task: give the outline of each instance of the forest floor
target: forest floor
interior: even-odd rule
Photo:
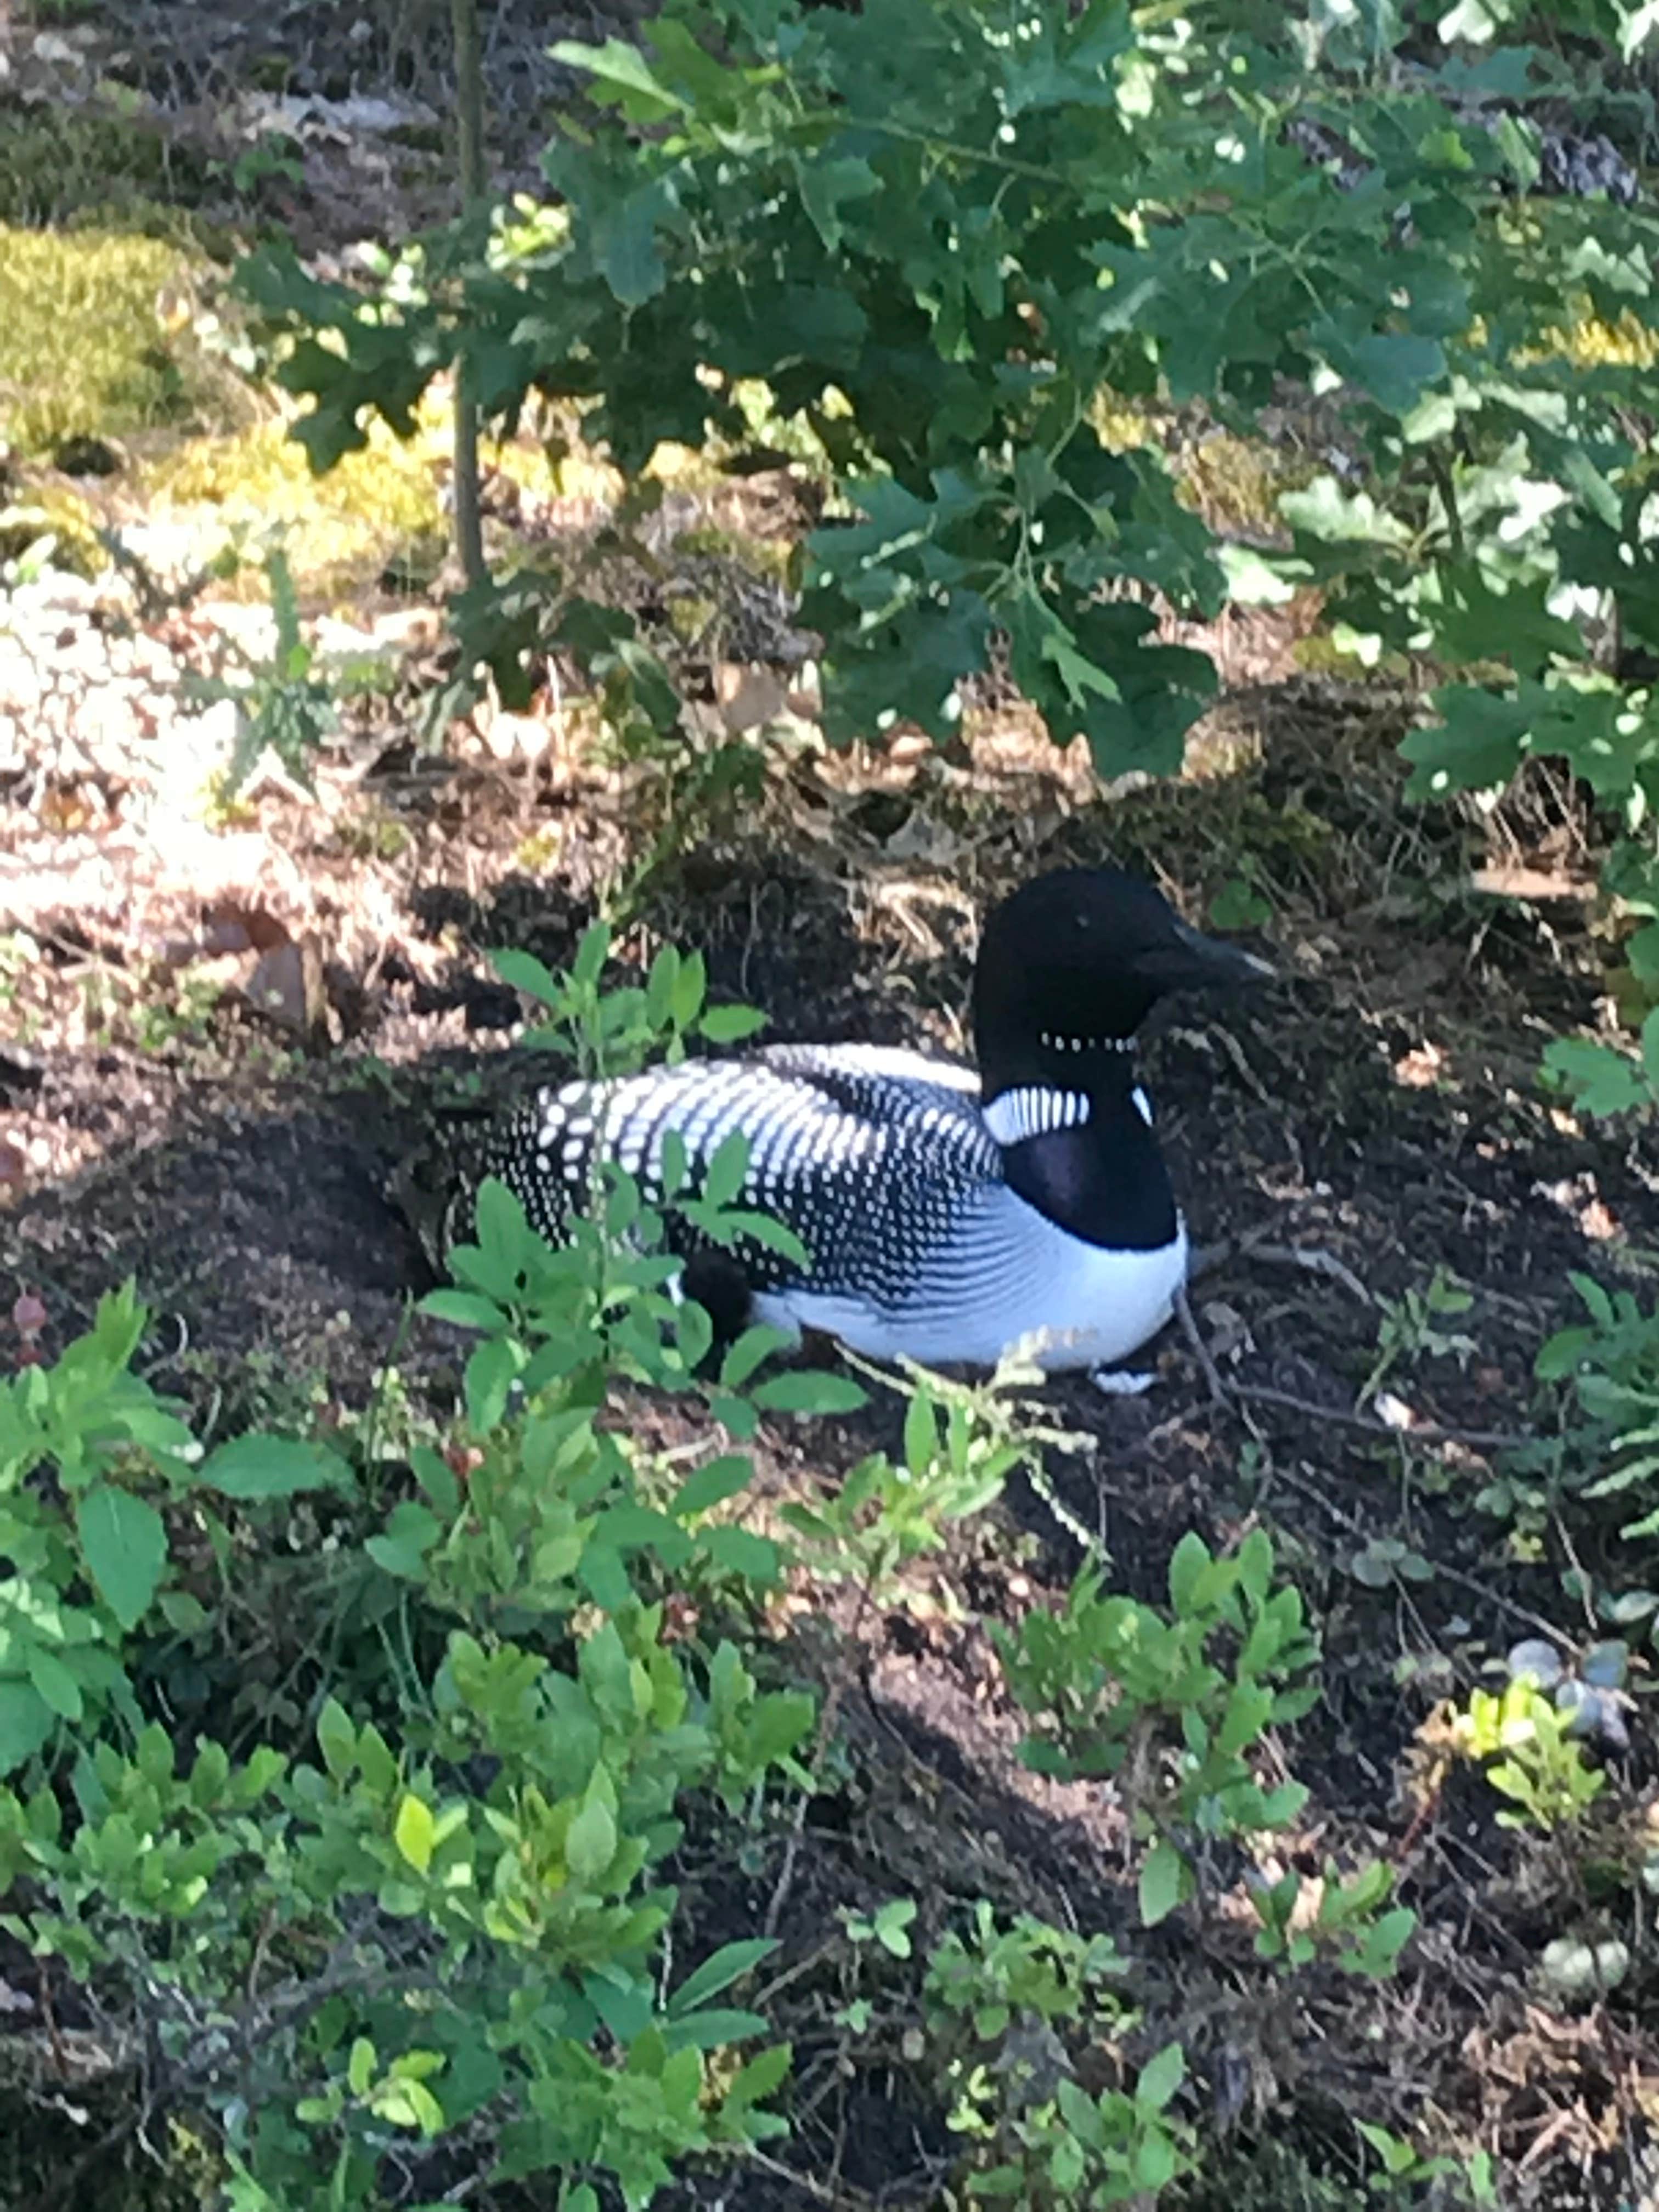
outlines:
[[[766,744],[758,797],[688,808],[674,764],[610,758],[585,701],[459,725],[434,752],[411,734],[445,672],[438,571],[410,574],[441,517],[441,439],[395,461],[408,498],[341,508],[301,593],[328,650],[374,664],[318,752],[313,793],[265,762],[234,799],[208,794],[233,720],[213,683],[270,646],[257,582],[179,584],[212,556],[234,471],[259,445],[252,502],[289,495],[276,401],[220,362],[175,420],[76,423],[116,464],[76,475],[61,448],[15,455],[9,498],[123,533],[120,568],[17,573],[0,605],[0,1307],[27,1290],[45,1304],[50,1356],[130,1274],[155,1312],[146,1369],[221,1436],[249,1423],[336,1425],[373,1404],[447,1404],[461,1340],[410,1309],[428,1276],[387,1179],[434,1116],[507,1066],[524,1009],[489,967],[492,948],[524,947],[556,967],[646,849],[622,957],[672,942],[705,953],[713,991],[761,1007],[774,1040],[860,1036],[958,1049],[976,916],[1037,867],[1107,858],[1150,872],[1194,921],[1246,919],[1280,976],[1246,999],[1168,1007],[1151,1025],[1144,1065],[1202,1267],[1192,1301],[1206,1358],[1172,1328],[1145,1397],[1108,1400],[1080,1379],[1044,1391],[1042,1414],[1077,1440],[1047,1465],[1052,1490],[1108,1550],[1118,1587],[1155,1600],[1184,1531],[1220,1546],[1267,1524],[1319,1624],[1325,1697],[1283,1748],[1311,1795],[1283,1865],[1387,1861],[1421,1925],[1391,1982],[1263,1976],[1237,1918],[1139,1929],[1124,1832],[1109,1791],[1032,1776],[988,1632],[1061,1592],[1081,1560],[1073,1535],[1023,1480],[858,1620],[798,1583],[787,1662],[839,1683],[842,1778],[813,1802],[796,1850],[745,1863],[693,1829],[677,1865],[688,1953],[769,1924],[781,1939],[771,2017],[795,2046],[792,2135],[769,2162],[690,2182],[670,2201],[733,2211],[941,2203],[953,2142],[904,2051],[925,1943],[975,1899],[1120,1936],[1155,2040],[1179,2034],[1209,2101],[1195,2207],[1297,2212],[1365,2203],[1357,2113],[1437,2147],[1496,2152],[1509,2206],[1638,2206],[1656,2185],[1645,2147],[1659,2099],[1659,1975],[1627,1889],[1594,1873],[1639,1858],[1659,1770],[1639,1660],[1628,1747],[1575,1844],[1498,1824],[1502,1800],[1445,1748],[1447,1703],[1500,1681],[1510,1645],[1544,1634],[1570,1654],[1606,1632],[1588,1597],[1618,1575],[1616,1520],[1565,1522],[1530,1492],[1512,1451],[1560,1422],[1532,1374],[1539,1346],[1577,1312],[1571,1271],[1654,1297],[1656,1164],[1626,1127],[1576,1124],[1536,1079],[1547,1039],[1595,1023],[1605,991],[1592,825],[1575,794],[1537,769],[1498,811],[1407,809],[1397,744],[1419,708],[1410,681],[1351,684],[1304,665],[1297,619],[1238,618],[1215,642],[1231,681],[1178,785],[1104,791],[988,693],[956,760],[908,744],[829,757],[786,676],[733,648],[731,608],[802,526],[798,483],[677,478],[662,527],[682,597],[713,607],[678,661],[709,732]],[[444,198],[418,147],[388,209],[385,142],[338,112],[361,85],[322,33],[360,9],[304,10],[320,130],[290,175],[258,179],[258,210],[324,254]],[[50,113],[87,119],[112,45],[155,44],[179,11],[155,6],[14,27],[11,87],[0,86],[0,159]],[[206,198],[242,191],[199,135],[212,88],[256,79],[276,37],[224,8],[185,97],[152,70],[149,130]],[[826,1485],[898,1431],[899,1401],[766,1433],[758,1455],[762,1504]],[[605,508],[605,472],[555,477],[530,447],[495,460],[492,527],[589,545]],[[274,1616],[206,1668],[198,1687],[253,1726],[307,1671]],[[1633,1970],[1604,1998],[1568,2005],[1540,1986],[1539,1958],[1554,1936],[1630,1938]],[[33,2202],[58,2112],[9,2087],[0,2066],[0,2197]],[[849,1948],[836,1917],[901,1896],[921,1901],[911,1960]],[[0,1963],[0,2045],[40,2042],[41,1994]],[[116,235],[172,203],[135,154]],[[599,30],[526,9],[523,46]],[[198,307],[218,283],[210,255],[179,233]],[[302,531],[323,512],[307,489],[281,510]],[[83,210],[0,209],[31,229]],[[399,98],[439,100],[411,62]],[[1468,1304],[1429,1310],[1437,1280]],[[673,1405],[639,1410],[672,1436]]]

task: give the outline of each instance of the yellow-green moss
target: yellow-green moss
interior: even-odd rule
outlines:
[[[1104,447],[1115,454],[1152,445],[1157,434],[1153,415],[1104,386],[1097,390],[1088,409],[1088,420]]]
[[[717,601],[706,597],[689,594],[671,596],[665,600],[665,609],[670,626],[681,643],[688,647],[695,646],[707,633],[718,617],[720,610]]]
[[[1317,471],[1312,462],[1292,462],[1267,446],[1223,432],[1199,440],[1177,455],[1174,465],[1181,502],[1201,514],[1212,527],[1272,528],[1279,520],[1278,500],[1285,491],[1304,485]]]
[[[98,519],[88,502],[71,489],[56,484],[32,489],[15,505],[0,507],[0,560],[20,558],[42,538],[52,539],[51,565],[92,579],[107,565],[107,556],[98,538]]]
[[[193,367],[187,331],[163,327],[156,303],[180,276],[181,258],[177,249],[149,239],[96,229],[63,234],[0,227],[0,434],[22,454],[46,455],[69,437],[112,437],[190,418],[206,404],[210,384]]]
[[[1596,315],[1582,301],[1576,319],[1570,325],[1554,327],[1545,333],[1547,343],[1533,358],[1563,357],[1577,368],[1633,367],[1650,370],[1659,360],[1659,335],[1626,308],[1614,323]]]
[[[145,485],[156,510],[200,511],[205,540],[240,534],[255,545],[280,536],[296,582],[307,595],[334,596],[377,577],[390,566],[427,571],[441,557],[447,533],[439,499],[437,465],[446,451],[437,422],[423,422],[415,439],[404,443],[377,422],[363,451],[348,455],[326,476],[314,477],[302,450],[287,435],[285,424],[272,421],[235,436],[191,440],[146,471]]]

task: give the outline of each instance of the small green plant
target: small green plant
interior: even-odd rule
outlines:
[[[1097,1569],[1084,1572],[1059,1613],[1033,1612],[1016,1634],[994,1629],[1012,1694],[1040,1725],[1021,1753],[1036,1771],[1068,1778],[1107,1774],[1117,1778],[1140,1835],[1150,1841],[1139,1881],[1142,1919],[1154,1925],[1195,1893],[1194,1858],[1211,1840],[1284,1826],[1300,1810],[1308,1792],[1294,1780],[1267,1787],[1256,1779],[1248,1755],[1267,1730],[1305,1714],[1319,1693],[1309,1678],[1319,1656],[1297,1589],[1274,1586],[1272,1539],[1257,1529],[1231,1555],[1213,1556],[1195,1533],[1183,1536],[1170,1559],[1168,1612],[1103,1591]]]
[[[347,690],[374,688],[385,680],[380,665],[358,659],[326,661],[306,636],[292,568],[283,548],[273,545],[263,556],[276,636],[269,655],[258,659],[234,643],[228,647],[238,672],[233,676],[192,679],[188,691],[198,706],[230,699],[235,705],[237,731],[225,778],[226,796],[234,798],[265,751],[271,753],[289,776],[307,791],[312,790],[314,757],[319,748],[338,726],[340,697]]]
[[[305,179],[304,162],[294,142],[279,135],[265,134],[251,144],[228,166],[230,180],[237,194],[252,198],[266,181],[277,180],[301,186]]]
[[[1179,2044],[1170,2044],[1146,2061],[1130,2090],[1107,2089],[1094,2097],[1068,2075],[1060,2077],[1050,2099],[1007,2118],[1004,2125],[1013,2154],[969,2176],[969,2189],[974,2200],[1042,2208],[1042,2212],[1084,2212],[1119,2204],[1144,2204],[1154,2199],[1190,2165],[1191,2128],[1170,2109],[1185,2076],[1185,2056]]]
[[[611,1076],[632,1073],[652,1054],[675,1066],[684,1060],[689,1041],[726,1046],[750,1037],[764,1026],[765,1017],[752,1007],[738,1005],[708,1006],[706,964],[701,953],[683,954],[672,945],[659,947],[643,986],[605,988],[601,981],[614,944],[612,925],[601,920],[585,931],[570,969],[556,974],[534,957],[519,951],[501,951],[491,957],[501,978],[545,1008],[545,1014],[526,1036],[526,1046],[568,1054],[584,1076]]]
[[[454,1419],[403,1424],[407,1474],[376,1445],[367,1485],[336,1451],[297,1439],[234,1435],[204,1455],[182,1418],[130,1371],[145,1318],[131,1290],[106,1299],[94,1330],[50,1367],[38,1356],[45,1307],[18,1301],[22,1369],[0,1389],[0,1926],[32,1951],[90,1977],[137,2047],[166,2047],[172,2094],[215,2130],[240,2203],[297,2212],[373,2212],[388,2146],[429,2197],[459,2153],[594,2212],[602,2176],[630,2209],[646,2206],[685,2160],[760,2143],[783,2124],[764,2105],[788,2073],[789,2054],[731,1994],[775,1948],[764,1936],[730,1942],[671,1978],[668,1940],[678,1898],[662,1874],[693,1797],[744,1836],[765,1821],[775,1795],[811,1786],[799,1759],[817,1705],[731,1634],[704,1639],[671,1611],[689,1573],[718,1577],[734,1601],[762,1599],[780,1573],[777,1547],[726,1514],[752,1470],[712,1431],[700,1464],[665,1466],[606,1413],[621,1377],[684,1388],[709,1346],[707,1316],[667,1294],[657,1230],[631,1179],[614,1173],[557,1252],[532,1234],[510,1192],[487,1183],[452,1287],[432,1307],[479,1332]],[[329,1655],[306,1722],[293,1699],[253,1708],[273,1736],[239,1759],[211,1733],[163,1729],[153,1707],[158,1648],[213,1633],[212,1579],[240,1560],[238,1527],[307,1492],[331,1517],[327,1571],[314,1575],[326,1630],[305,1641]],[[843,1377],[749,1379],[775,1339],[760,1331],[735,1346],[706,1393],[724,1419],[862,1398]],[[212,1552],[186,1577],[173,1559],[173,1525],[206,1529]],[[708,1234],[724,1227],[720,1190],[686,1199]],[[878,1944],[902,1942],[902,1911],[872,1921]],[[635,1033],[598,1012],[599,1036]],[[365,1424],[337,1431],[368,1455]]]
[[[1632,1291],[1606,1289],[1587,1275],[1575,1272],[1569,1279],[1587,1317],[1550,1335],[1536,1354],[1534,1371],[1559,1413],[1556,1422],[1540,1421],[1534,1438],[1509,1449],[1475,1499],[1480,1509],[1510,1523],[1511,1549],[1528,1559],[1547,1556],[1552,1539],[1565,1526],[1575,1538],[1574,1555],[1562,1569],[1562,1585],[1576,1602],[1587,1602],[1608,1627],[1621,1632],[1646,1621],[1650,1635],[1659,1634],[1659,1589],[1648,1569],[1647,1543],[1659,1528],[1659,1309],[1649,1310]]]
[[[1645,1313],[1633,1293],[1621,1290],[1609,1292],[1586,1274],[1575,1273],[1569,1279],[1589,1314],[1588,1323],[1559,1330],[1542,1345],[1534,1364],[1539,1380],[1547,1383],[1568,1383],[1583,1425],[1572,1441],[1573,1457],[1591,1471],[1577,1486],[1578,1497],[1589,1502],[1617,1498],[1625,1510],[1633,1504],[1644,1509],[1620,1528],[1626,1541],[1644,1540],[1659,1531],[1659,1502],[1649,1505],[1650,1496],[1659,1499],[1659,1309]]]
[[[1359,1393],[1358,1403],[1362,1407],[1376,1397],[1386,1380],[1400,1368],[1412,1366],[1423,1358],[1454,1356],[1462,1366],[1478,1348],[1475,1340],[1464,1333],[1443,1327],[1443,1322],[1468,1312],[1474,1301],[1468,1289],[1443,1267],[1437,1267],[1425,1288],[1409,1287],[1396,1299],[1380,1299],[1381,1316],[1373,1363]]]
[[[790,1504],[782,1513],[817,1577],[855,1582],[878,1603],[890,1595],[904,1565],[942,1546],[947,1525],[981,1511],[998,1497],[1014,1467],[1037,1463],[1045,1444],[1068,1445],[1075,1441],[1044,1425],[1011,1394],[1036,1377],[1016,1363],[1006,1364],[983,1384],[956,1382],[906,1363],[904,1447],[902,1461],[876,1453],[860,1462],[836,1489],[815,1504]],[[890,1389],[894,1378],[862,1361],[851,1363]]]
[[[51,1746],[115,1714],[131,1723],[137,1711],[124,1654],[126,1639],[158,1607],[178,1626],[199,1617],[198,1601],[172,1583],[165,1507],[169,1498],[204,1491],[247,1502],[350,1481],[346,1465],[321,1445],[270,1437],[234,1437],[204,1457],[179,1413],[130,1370],[149,1319],[131,1284],[101,1299],[93,1326],[49,1366],[35,1358],[0,1387],[0,1775],[20,1770]]]
[[[200,1046],[207,1041],[222,988],[216,981],[187,972],[174,977],[158,967],[148,974],[133,1007],[131,1021],[134,1040],[141,1052],[156,1054]]]
[[[1580,1038],[1558,1039],[1547,1048],[1543,1059],[1547,1078],[1568,1095],[1575,1111],[1594,1120],[1625,1114],[1638,1114],[1650,1117],[1659,1104],[1659,1006],[1648,1012],[1642,1024],[1637,1055],[1618,1047]],[[1651,902],[1644,902],[1638,910],[1646,913],[1649,931],[1652,930],[1656,908]],[[1649,938],[1648,960],[1659,955],[1659,939]],[[1644,979],[1650,985],[1656,978],[1646,975]]]
[[[1260,1883],[1251,1894],[1262,1924],[1255,1940],[1256,1954],[1278,1963],[1282,1970],[1297,1970],[1326,1956],[1343,1971],[1373,1979],[1385,1979],[1395,1972],[1402,1949],[1416,1928],[1416,1913],[1403,1905],[1384,1910],[1393,1892],[1394,1873],[1383,1862],[1372,1862],[1346,1880],[1334,1863],[1327,1863],[1322,1879],[1308,1885],[1291,1869],[1273,1884]],[[1313,1910],[1304,1909],[1310,1893]]]
[[[945,2028],[966,2020],[980,2043],[994,2044],[1016,2023],[1029,2017],[1048,2027],[1103,2017],[1121,2020],[1125,2008],[1110,1988],[1127,1969],[1111,1937],[1102,1933],[1088,1937],[1020,1913],[1005,1928],[988,1901],[981,1899],[966,1935],[949,1931],[930,1957],[923,1995],[931,2022]]]
[[[1108,1936],[1085,1936],[1022,1914],[1004,1926],[988,1901],[980,1900],[966,1931],[947,1931],[929,1959],[922,1996],[930,2056],[942,2069],[951,2100],[949,2124],[970,2146],[967,2188],[974,2199],[1008,2197],[1043,2204],[1113,2203],[1128,2161],[1155,2191],[1161,2150],[1176,2144],[1182,2130],[1158,2125],[1160,2067],[1179,2075],[1179,2051],[1167,2052],[1143,2075],[1135,2098],[1115,2104],[1091,2102],[1076,2089],[1076,2073],[1117,2045],[1136,2022],[1116,1987],[1127,1966]]]
[[[1224,931],[1247,929],[1272,922],[1275,912],[1272,901],[1261,886],[1261,869],[1253,854],[1241,854],[1237,871],[1223,884],[1210,902],[1209,921],[1215,929]]]
[[[1513,1807],[1497,1814],[1500,1824],[1515,1829],[1529,1826],[1547,1835],[1582,1818],[1606,1784],[1606,1774],[1589,1765],[1582,1745],[1571,1735],[1572,1716],[1544,1695],[1534,1678],[1524,1673],[1499,1692],[1474,1689],[1466,1710],[1453,1717],[1453,1741],[1465,1757],[1486,1763],[1486,1778]]]
[[[1356,2130],[1378,2164],[1367,2177],[1367,2191],[1379,2202],[1389,2204],[1418,2203],[1424,2188],[1437,2188],[1441,2193],[1435,2201],[1461,2202],[1474,2208],[1495,2207],[1498,2203],[1489,2153],[1477,2152],[1463,2160],[1445,2155],[1425,2156],[1411,2142],[1377,2123],[1355,2120]]]
[[[897,1960],[908,1960],[913,1951],[909,1931],[919,1909],[914,1899],[898,1898],[887,1900],[870,1914],[862,1914],[843,1907],[840,1917],[849,1942],[857,1947],[876,1943]]]
[[[1068,2124],[1057,2116],[1057,2096],[1083,2063],[1097,2063],[1102,2046],[1114,2048],[1135,2020],[1113,1985],[1127,1971],[1109,1936],[1081,1936],[1022,1913],[1005,1926],[983,1897],[966,1932],[950,1931],[933,1949],[922,1991],[927,2045],[952,2098],[948,2125],[969,2145],[969,2195],[1004,2194],[1013,2173],[1025,2178],[1036,2201],[1044,2201],[1044,2172],[1064,2174],[1068,2154],[1060,2144]],[[1103,2186],[1109,2164],[1098,2152],[1123,2146],[1135,2128],[1125,2112],[1097,2113],[1078,2140],[1084,2176]]]

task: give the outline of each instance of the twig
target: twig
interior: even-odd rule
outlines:
[[[843,2212],[859,2212],[869,2201],[865,2198],[850,2198],[830,2188],[812,2176],[789,2167],[751,2145],[747,2154],[750,2161],[769,2175],[792,2187],[802,2190],[819,2203],[843,2209]]]
[[[1522,1433],[1465,1429],[1429,1422],[1402,1428],[1395,1427],[1366,1416],[1325,1406],[1267,1386],[1238,1383],[1222,1387],[1234,1397],[1274,1407],[1389,1443],[1455,1443],[1482,1449],[1516,1449],[1534,1441]]]
[[[69,2075],[67,2056],[53,2003],[46,1959],[43,1956],[37,1958],[37,1981],[38,1998],[57,2075],[60,2081],[67,2081]]]
[[[1323,1276],[1339,1284],[1368,1308],[1376,1304],[1372,1296],[1355,1273],[1336,1255],[1322,1248],[1282,1245],[1254,1240],[1248,1235],[1239,1242],[1239,1255],[1274,1265],[1291,1267]]]
[[[1180,1325],[1208,1386],[1212,1403],[1231,1409],[1229,1391],[1200,1332],[1193,1315],[1186,1290],[1182,1288],[1176,1292],[1174,1305]]]
[[[457,349],[454,371],[454,440],[453,479],[456,546],[466,586],[475,590],[489,581],[483,543],[478,447],[478,413],[475,393],[475,373],[464,341]],[[483,79],[477,0],[451,0],[457,85],[458,155],[464,213],[470,222],[477,222],[487,195],[487,176],[483,142]]]

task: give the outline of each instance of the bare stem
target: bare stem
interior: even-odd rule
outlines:
[[[465,219],[479,216],[487,191],[483,137],[483,100],[482,52],[477,0],[451,0],[456,70],[459,166]],[[488,580],[483,544],[477,410],[465,342],[457,353],[454,383],[453,473],[456,548],[467,587],[477,587]]]

